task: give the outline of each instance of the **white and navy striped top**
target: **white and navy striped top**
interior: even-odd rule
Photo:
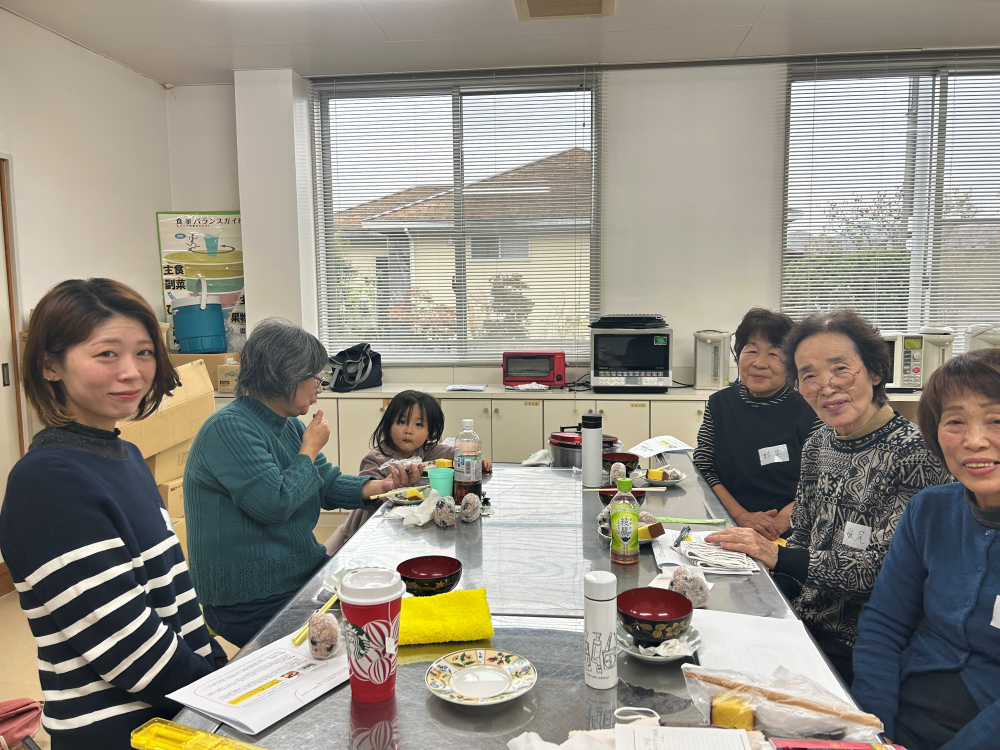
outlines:
[[[37,645],[44,704],[43,725],[52,737],[52,748],[128,748],[130,731],[154,716],[171,717],[181,707],[164,696],[214,670],[213,641],[208,635],[181,549],[150,472],[137,448],[111,433],[74,424],[42,431],[10,473],[0,519],[0,546]]]

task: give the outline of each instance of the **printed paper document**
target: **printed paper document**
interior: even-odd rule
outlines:
[[[316,660],[311,657],[308,640],[296,648],[291,643],[291,637],[285,637],[169,695],[171,699],[226,723],[246,734],[254,735],[285,717],[349,679],[348,659],[343,644],[338,648],[339,654],[328,660]]]
[[[657,727],[646,725],[635,725],[617,724],[615,728],[615,747],[619,750],[752,750],[746,730],[706,728]]]

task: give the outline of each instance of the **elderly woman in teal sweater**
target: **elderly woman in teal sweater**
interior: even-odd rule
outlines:
[[[324,347],[314,336],[286,320],[268,319],[256,326],[243,349],[235,400],[209,418],[198,433],[189,454],[184,477],[184,499],[190,570],[209,628],[241,648],[274,616],[328,558],[324,547],[312,535],[322,509],[375,507],[372,496],[419,480],[419,467],[410,467],[408,472],[397,469],[384,480],[345,475],[320,452],[330,436],[330,426],[319,410],[307,426],[297,417],[305,415],[324,386],[321,374],[328,360]]]

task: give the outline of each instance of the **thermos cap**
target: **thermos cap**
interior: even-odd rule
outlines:
[[[602,428],[602,423],[603,419],[601,415],[589,414],[584,414],[581,418],[581,422],[582,428],[595,428],[599,429]]]
[[[617,579],[614,574],[606,571],[592,571],[585,574],[584,579],[584,592],[586,598],[594,600],[608,601],[616,598],[617,594]]]

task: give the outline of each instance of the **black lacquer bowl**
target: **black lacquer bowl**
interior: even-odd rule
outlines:
[[[400,563],[396,568],[405,584],[407,591],[415,596],[427,596],[449,592],[455,588],[461,578],[462,572],[462,563],[453,557],[432,555],[412,558]]]
[[[641,587],[624,591],[617,595],[617,611],[619,619],[627,632],[631,635],[636,644],[649,647],[679,636],[689,628],[692,619],[693,607],[691,601],[681,594],[674,591],[651,587]]]

